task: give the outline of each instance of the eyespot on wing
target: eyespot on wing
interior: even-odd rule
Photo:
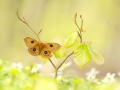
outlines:
[[[44,43],[47,48],[52,52],[55,52],[60,49],[61,45],[57,43]]]
[[[40,54],[39,48],[39,44],[34,46],[30,48],[28,48],[29,55],[30,54],[34,56],[36,56]]]
[[[28,37],[26,37],[25,39],[24,37],[24,41],[27,47],[29,48],[34,46],[35,45],[39,43],[38,41],[32,38]]]
[[[40,55],[44,58],[51,58],[52,56],[51,52],[45,47],[41,49]]]

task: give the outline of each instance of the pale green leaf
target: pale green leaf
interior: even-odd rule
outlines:
[[[66,53],[63,47],[61,47],[58,51],[54,52],[53,53],[56,58],[61,58],[66,56]]]
[[[100,65],[104,63],[104,59],[99,53],[92,49],[91,45],[89,43],[87,44],[88,46],[93,60],[96,64]]]
[[[73,47],[67,48],[68,53],[69,52],[71,52],[75,51],[76,47],[81,43],[77,42],[72,46]]]
[[[79,67],[82,68],[91,61],[91,56],[87,45],[83,43],[79,45],[74,52],[74,60]]]
[[[97,52],[93,50],[92,52],[93,56],[93,59],[95,63],[100,64],[98,65],[104,64],[104,58]]]
[[[53,51],[53,55],[57,58],[61,58],[66,56],[66,53],[63,47],[61,47],[58,51],[54,52]],[[44,58],[40,56],[39,55],[40,60],[44,63],[46,63],[49,59]]]
[[[40,56],[39,55],[40,60],[44,63],[46,63],[49,59],[44,58]]]
[[[78,33],[74,31],[75,32],[70,33],[67,38],[63,40],[63,46],[65,46],[65,48],[69,48],[73,46],[77,41],[78,43]]]

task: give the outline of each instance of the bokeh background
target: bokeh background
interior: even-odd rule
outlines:
[[[26,20],[31,27],[38,33],[40,29],[44,30],[40,33],[40,39],[44,42],[48,42],[53,41],[57,42],[61,44],[62,40],[72,31],[77,30],[77,28],[74,23],[73,19],[74,15],[76,12],[83,17],[84,23],[83,27],[86,32],[83,33],[83,41],[86,42],[92,42],[92,47],[97,51],[104,57],[105,61],[106,62],[102,65],[98,65],[93,62],[89,63],[86,67],[80,70],[76,65],[74,62],[72,57],[71,57],[67,60],[73,62],[68,71],[69,71],[70,75],[81,76],[85,76],[85,73],[89,71],[92,67],[94,67],[99,70],[100,70],[100,74],[101,76],[105,76],[107,72],[116,73],[120,71],[120,17],[120,0],[0,0],[0,58],[11,62],[22,62],[24,66],[28,65],[32,63],[41,63],[44,65],[43,69],[46,73],[50,73],[52,71],[52,67],[48,61],[45,65],[42,63],[38,57],[31,56],[27,51],[27,48],[23,40],[23,38],[28,36],[37,39],[36,35],[23,23],[18,19],[15,12],[18,10],[20,18],[25,17]],[[57,66],[63,59],[59,60],[57,60],[53,58],[52,60],[54,61]],[[79,16],[77,19],[79,25],[81,25]]]

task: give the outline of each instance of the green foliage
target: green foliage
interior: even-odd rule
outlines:
[[[50,60],[45,58],[44,58],[39,55],[40,60],[44,63],[45,63]]]
[[[75,31],[71,33],[70,33],[67,38],[63,40],[63,46],[67,49],[71,48],[75,46],[74,51],[73,49],[74,52],[73,57],[74,55],[74,59],[77,65],[81,68],[82,68],[88,64],[91,60],[93,60],[98,64],[100,65],[104,63],[104,59],[101,55],[91,48],[91,47],[90,43],[83,43],[79,41],[79,37],[81,40],[81,36],[80,38],[77,31],[76,33]]]
[[[78,42],[78,33],[74,31],[75,32],[70,33],[67,38],[63,40],[63,45],[65,48],[69,48],[73,46],[74,45],[76,45],[74,44]]]
[[[79,45],[74,52],[74,59],[77,65],[81,68],[82,68],[91,61],[91,57],[87,44],[82,43],[82,44]]]
[[[66,56],[66,53],[63,47],[61,47],[57,52],[53,52],[54,56],[57,58],[61,58]]]
[[[60,79],[56,78],[55,80],[54,77],[50,76],[48,76],[45,75],[41,72],[40,71],[35,73],[31,73],[30,71],[32,68],[32,66],[31,65],[23,68],[23,70],[22,68],[20,72],[17,68],[16,66],[16,68],[12,68],[10,63],[9,63],[5,61],[0,59],[0,90],[115,90],[115,89],[119,83],[120,82],[118,78],[118,81],[108,84],[109,83],[104,83],[99,80],[100,84],[98,84],[95,82],[91,82],[85,79],[73,77],[67,77],[65,78],[61,76],[62,78]]]
[[[99,53],[92,49],[91,45],[88,43],[87,45],[91,54],[92,58],[94,61],[95,62],[100,65],[104,63],[104,59]]]

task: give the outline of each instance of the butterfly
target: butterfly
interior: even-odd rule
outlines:
[[[59,50],[61,46],[60,44],[56,43],[47,43],[39,42],[36,40],[32,38],[28,37],[27,37],[23,39],[25,40],[24,41],[27,47],[28,47],[28,51],[31,55],[36,56],[40,55],[44,58],[48,58],[48,59],[52,57],[52,53],[50,52],[55,52]]]

